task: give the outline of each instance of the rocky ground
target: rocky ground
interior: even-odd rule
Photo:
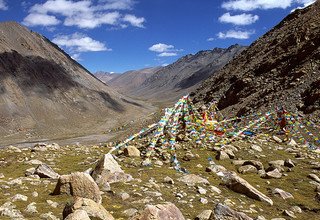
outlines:
[[[222,147],[209,143],[198,145],[190,141],[180,141],[177,145],[177,155],[182,167],[189,173],[178,172],[172,168],[169,159],[170,152],[162,150],[150,158],[145,158],[147,138],[132,143],[128,150],[114,152],[115,159],[108,153],[113,143],[97,146],[80,146],[38,145],[32,148],[18,148],[11,146],[0,150],[0,219],[61,219],[68,215],[67,219],[151,219],[149,215],[153,214],[154,219],[162,219],[155,217],[164,215],[174,219],[317,219],[320,211],[320,151],[310,149],[293,141],[282,143],[280,139],[269,136],[260,136],[247,140],[238,140]],[[234,217],[227,218],[226,213]]]

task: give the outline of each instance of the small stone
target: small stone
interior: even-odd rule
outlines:
[[[296,217],[292,211],[284,210],[283,213],[283,215],[288,216],[292,218],[296,218]]]
[[[52,212],[50,212],[40,215],[40,218],[46,220],[59,220],[59,218],[58,218],[55,216],[54,216]]]
[[[121,195],[120,196],[123,201],[129,199],[130,197],[130,195],[128,193],[124,192],[119,194]]]
[[[34,160],[27,161],[26,163],[28,164],[35,165],[39,165],[43,163],[42,161],[34,159]]]
[[[43,164],[38,165],[38,166],[35,170],[34,174],[36,174],[41,178],[45,178],[58,179],[60,175],[53,170],[49,165],[43,163]]]
[[[198,189],[198,193],[202,195],[205,195],[207,192],[204,188],[199,186]]]
[[[15,210],[16,206],[13,203],[9,202],[4,203],[1,207],[0,205],[0,216],[6,216],[12,219],[24,219],[24,218],[20,211],[16,209]]]
[[[0,173],[0,179],[1,179],[5,177],[3,173]]]
[[[185,175],[178,179],[178,180],[187,184],[187,185],[204,184],[208,184],[208,185],[210,184],[208,180],[197,175],[193,174],[187,174]]]
[[[289,209],[293,212],[296,213],[302,213],[302,209],[298,206],[293,206]]]
[[[20,194],[17,194],[11,198],[12,203],[13,202],[18,201],[27,201],[28,199],[28,197]]]
[[[252,165],[246,165],[242,166],[238,168],[238,172],[242,174],[255,173],[259,172],[258,171],[256,167]]]
[[[196,220],[209,220],[212,213],[212,210],[206,210],[202,211],[200,214],[199,213],[195,219]]]
[[[280,166],[284,166],[285,162],[284,160],[274,160],[276,161],[271,161],[267,164],[269,164],[269,166],[277,166],[275,167]]]
[[[287,192],[284,191],[284,190],[277,188],[275,188],[272,192],[273,194],[277,194],[280,195],[281,198],[285,200],[288,199],[292,199],[294,198],[291,193]]]
[[[129,208],[131,209],[124,210],[123,213],[125,216],[130,217],[134,216],[138,211],[138,210],[134,208]]]
[[[210,187],[210,191],[217,194],[221,194],[222,191],[218,188],[214,186],[211,185]]]
[[[75,211],[67,216],[64,220],[90,220],[90,218],[87,212],[83,210],[75,210]]]
[[[163,166],[163,162],[159,160],[157,160],[153,163],[158,166]]]
[[[309,174],[308,177],[317,182],[320,183],[320,178],[315,174]]]
[[[283,176],[282,175],[277,168],[272,171],[267,172],[264,178],[270,179],[271,178],[279,179]]]
[[[34,167],[27,169],[25,172],[25,176],[29,176],[34,175],[36,169]]]
[[[246,165],[251,165],[255,166],[258,170],[263,170],[264,168],[263,164],[259,161],[253,160],[246,160],[248,161],[244,161],[243,166]]]
[[[171,177],[167,176],[164,178],[164,182],[170,184],[172,184],[173,186],[174,182],[174,181]]]
[[[278,137],[274,135],[273,137],[272,137],[274,141],[278,143],[282,143],[283,141]]]
[[[200,198],[200,203],[205,204],[209,203],[207,202],[209,201],[205,198]]]
[[[261,152],[263,151],[261,147],[257,145],[252,145],[251,148],[252,149],[256,151]]]
[[[284,162],[284,166],[291,168],[296,166],[295,165],[294,162],[290,159],[286,159]]]
[[[54,202],[50,200],[46,200],[47,204],[49,204],[51,207],[56,208],[57,208],[59,204],[56,202]]]
[[[248,216],[244,213],[242,212],[238,212],[232,209],[226,205],[224,205],[220,203],[218,203],[214,209],[210,218],[210,219],[215,220],[213,219],[222,220],[254,220]]]
[[[152,164],[151,160],[148,158],[144,160],[141,162],[142,167],[143,166],[151,166]]]
[[[34,202],[31,203],[26,207],[25,212],[32,214],[37,213],[38,213],[38,212],[35,205],[37,204]]]
[[[33,197],[38,197],[38,194],[35,190],[32,194]]]

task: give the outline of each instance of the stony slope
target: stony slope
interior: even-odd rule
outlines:
[[[133,92],[139,88],[143,82],[153,75],[156,72],[162,68],[160,67],[154,67],[150,68],[147,68],[139,70],[128,71],[112,79],[108,82],[111,87],[122,93],[129,94]]]
[[[296,11],[288,16],[270,31],[253,43],[250,47],[222,69],[203,83],[193,94],[195,101],[207,103],[214,100],[218,101],[218,107],[231,114],[236,114],[240,115],[247,112],[272,108],[276,105],[286,105],[289,110],[299,110],[305,113],[317,113],[319,119],[320,101],[320,16],[314,16],[320,14],[320,4],[318,0],[316,3],[304,9]]]
[[[94,73],[95,78],[96,77],[103,82],[106,83],[112,79],[118,76],[118,74],[107,72],[101,71],[97,71],[99,72]]]
[[[78,135],[107,128],[117,123],[119,118],[126,119],[130,112],[141,111],[140,104],[126,98],[116,92],[97,79],[84,68],[44,37],[31,31],[15,22],[0,23],[0,115],[0,128],[1,143],[15,141],[25,141],[42,138],[54,138],[71,135]]]
[[[116,81],[116,87],[119,87],[124,93],[134,97],[145,99],[156,102],[167,102],[171,103],[174,102],[182,96],[186,94],[193,89],[196,85],[222,67],[227,63],[235,56],[246,48],[238,45],[234,45],[226,49],[218,48],[211,50],[201,51],[193,55],[191,54],[185,56],[173,63],[165,67],[151,71],[143,82],[138,78],[138,82],[132,78],[138,77],[136,75],[140,75],[141,71],[126,73],[131,77],[125,78],[126,80],[122,81],[121,77],[120,77],[109,82],[113,88]],[[149,69],[143,70],[141,72],[149,71]],[[130,84],[130,80],[132,80],[133,85]],[[126,87],[130,89],[123,89]]]

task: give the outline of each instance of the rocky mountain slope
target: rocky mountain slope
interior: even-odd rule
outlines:
[[[144,111],[139,104],[121,95],[97,79],[78,63],[70,58],[69,56],[43,36],[33,32],[15,22],[6,22],[0,24],[0,128],[1,143],[17,141],[27,141],[42,138],[57,138],[62,136],[77,135],[99,130],[105,130],[119,122],[118,119],[126,119],[131,113]]]
[[[130,96],[158,102],[167,102],[172,103],[190,91],[199,83],[221,68],[235,56],[243,51],[245,47],[237,45],[234,45],[226,49],[218,48],[211,50],[201,51],[193,55],[190,54],[181,58],[168,66],[157,69],[145,69],[141,71],[131,72],[127,73],[124,77],[120,77],[110,81],[110,85],[115,88],[119,87],[121,91]],[[131,80],[144,71],[152,71],[146,75],[146,79],[142,82],[141,78]],[[132,85],[130,80],[134,83]]]
[[[160,67],[155,67],[151,68],[147,68],[139,70],[128,71],[124,73],[119,75],[108,82],[111,87],[118,91],[125,94],[129,94],[133,92],[139,88],[143,82],[153,75],[156,72],[162,68]]]
[[[118,76],[118,74],[107,72],[101,71],[97,71],[99,72],[94,73],[95,78],[96,77],[103,82],[106,83],[112,79]]]
[[[281,22],[271,30],[257,40],[247,49],[214,75],[204,82],[193,94],[195,102],[206,103],[216,100],[218,103],[218,108],[234,115],[241,115],[251,111],[252,113],[258,110],[269,110],[280,105],[286,105],[288,109],[294,111],[298,110],[307,113],[315,113],[315,118],[319,118],[320,104],[320,16],[315,16],[320,14],[320,2],[318,1],[305,9],[297,10],[289,15]]]

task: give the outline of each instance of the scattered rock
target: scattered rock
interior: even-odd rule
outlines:
[[[28,161],[25,163],[32,165],[39,165],[43,163],[42,161],[35,159],[33,160]]]
[[[147,158],[141,162],[141,165],[147,167],[152,165],[152,163],[150,159],[148,158]]]
[[[298,206],[293,206],[289,209],[293,212],[296,213],[302,213],[302,209]]]
[[[129,199],[130,197],[130,195],[128,193],[124,192],[119,194],[121,195],[120,196],[123,201]]]
[[[101,188],[104,188],[104,185],[107,184],[118,182],[125,182],[133,180],[132,176],[124,173],[120,166],[116,161],[111,154],[105,154],[99,161],[96,166],[92,173],[93,178]]]
[[[220,203],[218,203],[214,209],[211,215],[210,220],[248,220],[253,220],[253,219],[245,214],[246,213],[238,212],[236,211],[227,206]]]
[[[202,211],[200,214],[199,213],[195,219],[196,220],[209,220],[212,213],[212,210],[206,210]]]
[[[149,205],[147,205],[140,215],[137,215],[129,219],[132,220],[146,220],[150,219],[155,220],[164,220],[168,219],[181,220],[185,220],[185,219],[181,212],[174,204],[170,203],[165,203],[167,204]]]
[[[257,145],[252,145],[251,148],[252,149],[256,151],[261,152],[263,151],[261,147]]]
[[[8,202],[4,203],[1,207],[0,205],[0,216],[6,216],[12,219],[24,219],[24,218],[20,211],[16,209],[16,206],[10,202]]]
[[[208,199],[204,198],[200,198],[200,200],[199,200],[201,204],[207,204],[208,203]]]
[[[68,215],[64,220],[90,220],[90,218],[86,211],[82,210],[76,210],[76,211]]]
[[[283,142],[282,139],[281,139],[278,137],[274,135],[272,136],[274,137],[272,137],[275,142],[278,143],[282,143]]]
[[[58,179],[60,175],[54,171],[51,167],[46,164],[43,163],[43,164],[38,165],[38,166],[35,170],[34,174],[36,174],[41,178],[45,178]]]
[[[245,180],[238,176],[233,172],[221,172],[217,174],[219,175],[222,180],[224,185],[225,185],[230,189],[234,191],[245,195],[251,198],[268,203],[268,204],[273,205],[273,201],[268,197],[259,191],[251,185]]]
[[[59,204],[56,202],[54,202],[50,200],[46,200],[47,204],[49,204],[51,207],[56,208],[57,208]]]
[[[74,203],[66,205],[63,211],[63,218],[65,218],[76,211],[77,210],[81,210],[85,211],[90,218],[100,220],[114,220],[113,216],[101,205],[90,199],[77,197],[74,202]]]
[[[263,170],[264,168],[263,164],[259,161],[253,160],[246,160],[248,161],[244,161],[243,166],[246,165],[250,165],[254,166],[259,170]]]
[[[130,157],[140,157],[140,151],[134,146],[129,146],[125,148],[124,151],[124,155]]]
[[[187,174],[185,175],[178,179],[178,180],[187,184],[187,185],[204,184],[210,184],[208,180],[201,177],[197,175],[193,174]]]
[[[101,203],[102,198],[101,197],[99,188],[91,176],[87,174],[79,172],[78,172],[67,175],[63,175],[59,177],[58,181],[53,193],[51,194],[55,195],[66,194],[75,196],[79,197],[88,198],[93,200],[98,203]]]
[[[199,194],[205,195],[207,192],[203,187],[198,186],[198,190],[197,190]]]
[[[29,176],[34,175],[36,169],[34,167],[27,169],[25,172],[25,176]]]
[[[265,174],[264,178],[269,179],[273,178],[278,179],[280,179],[282,176],[282,172],[281,174],[277,168],[273,170],[268,172]]]
[[[214,186],[210,185],[212,186],[209,186],[212,193],[213,192],[217,194],[221,194],[222,191],[218,188]]]
[[[290,159],[286,159],[284,162],[284,166],[291,168],[296,166],[295,165],[294,162]]]
[[[287,192],[284,191],[284,190],[277,188],[275,188],[272,192],[273,194],[277,194],[280,195],[281,198],[285,200],[288,199],[292,199],[294,198],[291,193]]]
[[[46,220],[61,220],[55,216],[54,216],[52,212],[50,212],[40,215],[40,218]]]
[[[256,167],[252,165],[246,165],[242,166],[238,168],[238,172],[242,174],[255,173],[259,172],[258,171]]]
[[[225,152],[225,151],[222,150],[218,151],[218,153],[216,157],[217,160],[223,160],[230,159],[229,155]]]
[[[320,183],[320,178],[315,174],[309,174],[308,177],[317,182]]]
[[[5,177],[3,173],[0,173],[0,179],[1,179]]]
[[[32,214],[38,213],[36,206],[35,207],[36,203],[34,202],[31,203],[26,207],[25,212]]]
[[[131,209],[128,209],[124,211],[123,210],[123,214],[127,216],[127,217],[131,217],[135,215],[138,211],[138,210],[134,208],[129,208]]]
[[[295,217],[294,212],[286,210],[284,210],[283,213],[283,215],[293,218],[296,218],[296,215]]]
[[[27,201],[28,199],[28,197],[20,194],[15,194],[17,195],[14,195],[11,199],[12,202],[19,201]]]
[[[270,167],[271,166],[276,166],[274,167],[284,166],[285,162],[284,160],[274,160],[276,161],[271,161],[268,163]]]
[[[174,184],[174,180],[170,177],[166,176],[164,179],[164,182],[170,184],[174,185],[172,184]]]

